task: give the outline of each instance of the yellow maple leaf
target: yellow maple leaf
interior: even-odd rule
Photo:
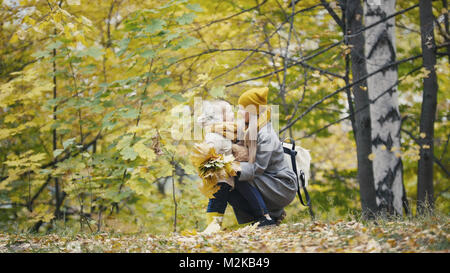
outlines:
[[[140,157],[149,161],[153,161],[156,157],[156,156],[153,150],[149,148],[141,141],[140,141],[133,146],[133,149],[137,152]]]

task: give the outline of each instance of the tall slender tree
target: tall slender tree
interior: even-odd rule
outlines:
[[[400,153],[400,137],[401,121],[398,102],[398,96],[396,83],[398,79],[397,66],[390,66],[385,70],[372,76],[367,79],[368,94],[371,103],[370,107],[373,163],[376,198],[380,211],[391,215],[395,214],[402,215],[403,184],[402,177],[403,168]],[[395,26],[395,16],[370,28],[365,31],[365,48],[367,68],[367,72],[371,73],[396,61]],[[379,3],[368,0],[364,0],[364,21],[366,26],[382,20],[395,12],[396,0],[385,0]]]
[[[433,156],[434,124],[436,115],[437,97],[438,85],[435,67],[436,63],[436,53],[435,55],[436,46],[434,32],[434,23],[432,9],[432,2],[429,0],[420,0],[419,4],[420,12],[421,47],[422,47],[423,67],[430,73],[423,80],[423,96],[420,120],[420,158],[418,163],[417,206],[417,212],[420,214],[433,209],[434,205],[433,190]]]
[[[360,84],[356,84],[353,89],[355,108],[355,126],[354,130],[357,149],[358,173],[358,178],[360,189],[361,204],[364,217],[371,217],[377,210],[375,195],[374,178],[372,162],[369,157],[371,153],[371,126],[370,107],[367,107],[369,100],[367,89],[367,81],[365,80]],[[351,1],[345,1],[346,24],[347,28],[346,38],[351,49],[351,57],[353,81],[358,81],[368,75],[367,74],[366,62],[364,49],[365,41],[364,33],[360,31],[363,27],[363,8],[360,1],[353,0]]]

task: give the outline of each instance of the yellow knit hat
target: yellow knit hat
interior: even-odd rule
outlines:
[[[262,105],[267,105],[268,93],[269,90],[268,87],[263,87],[261,88],[253,88],[246,91],[239,97],[238,104],[243,106],[244,108],[248,106],[249,105],[254,105],[259,114],[259,106]]]

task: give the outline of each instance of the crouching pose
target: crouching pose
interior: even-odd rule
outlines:
[[[222,181],[218,181],[219,190],[214,194],[214,198],[209,199],[207,210],[207,220],[208,226],[203,233],[212,233],[220,230],[224,214],[227,207],[228,203],[234,208],[242,209],[248,213],[262,226],[276,223],[270,217],[263,199],[259,191],[252,184],[239,182],[237,177],[231,177]],[[198,121],[205,129],[205,143],[210,144],[215,148],[216,153],[226,155],[232,154],[237,162],[243,162],[248,161],[248,149],[244,146],[242,141],[237,141],[237,127],[234,121],[234,116],[231,105],[224,101],[204,101],[203,112]]]
[[[297,191],[296,174],[290,169],[284,159],[284,153],[282,145],[270,121],[270,111],[267,106],[268,88],[254,88],[243,93],[238,100],[240,115],[244,117],[247,127],[244,133],[243,146],[238,143],[233,144],[234,139],[226,139],[224,135],[234,135],[224,133],[236,130],[236,125],[232,122],[226,124],[233,124],[232,129],[222,126],[217,130],[212,126],[215,136],[205,136],[206,141],[214,145],[218,153],[228,154],[233,153],[236,158],[235,170],[237,175],[224,181],[218,181],[219,189],[209,201],[207,210],[208,226],[204,232],[211,233],[220,230],[224,212],[229,203],[232,207],[239,224],[256,222],[258,226],[273,225],[280,222],[286,215],[284,208],[294,200]],[[229,117],[233,117],[230,104],[223,103],[218,114],[208,116],[217,116],[211,124],[225,120],[230,121]],[[239,154],[246,154],[242,159]]]

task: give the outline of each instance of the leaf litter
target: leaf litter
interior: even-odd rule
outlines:
[[[362,252],[368,253],[375,252],[443,252],[448,253],[450,249],[450,226],[449,222],[435,221],[428,222],[396,221],[379,223],[375,222],[362,223],[355,221],[345,221],[341,220],[327,222],[306,220],[303,222],[282,224],[278,226],[259,228],[249,225],[234,230],[226,229],[215,234],[207,235],[199,233],[195,230],[186,230],[179,233],[160,234],[156,235],[143,233],[133,234],[101,233],[69,235],[59,235],[55,233],[46,235],[28,234],[14,234],[0,233],[0,252],[120,252],[135,252],[156,253],[179,252],[185,253],[196,252],[220,252],[224,253],[251,252],[261,253],[268,252]]]

